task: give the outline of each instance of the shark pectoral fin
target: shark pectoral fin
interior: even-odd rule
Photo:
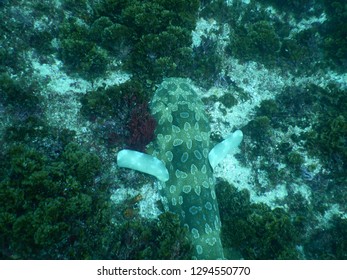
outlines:
[[[169,178],[169,174],[167,169],[164,163],[157,158],[144,153],[126,149],[122,149],[124,150],[119,151],[117,155],[117,163],[119,167],[129,168],[135,170],[152,175],[161,181],[166,182]]]
[[[223,141],[215,146],[210,152],[208,156],[210,164],[213,170],[214,169],[216,165],[217,166],[219,162],[223,160],[226,156],[229,153],[238,146],[241,142],[243,138],[243,134],[241,130],[236,130],[235,132],[231,134],[228,138]]]

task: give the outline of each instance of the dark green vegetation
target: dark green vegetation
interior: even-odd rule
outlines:
[[[314,4],[317,8],[321,2],[321,0],[291,0],[287,1],[283,0],[262,0],[258,1],[258,2],[270,4],[271,5],[277,9],[291,13],[292,13],[297,16],[299,16],[307,12]]]
[[[89,28],[73,19],[67,19],[61,26],[59,34],[61,41],[61,45],[59,51],[60,57],[65,64],[71,71],[79,73],[86,78],[92,79],[104,74],[107,68],[107,61],[108,59],[107,52],[99,47],[96,43],[90,40]]]
[[[114,225],[112,221],[117,213],[109,200],[110,192],[108,183],[97,181],[96,177],[100,172],[100,161],[96,155],[87,152],[75,143],[71,142],[53,159],[25,144],[14,144],[1,153],[1,163],[0,204],[0,257],[8,259],[168,259],[188,258],[190,248],[175,216],[167,214],[161,216],[158,223],[137,219],[130,221],[124,220]]]
[[[2,105],[8,109],[8,114],[13,116],[16,112],[21,111],[27,111],[27,114],[33,114],[39,110],[38,102],[40,102],[40,98],[36,94],[40,89],[36,83],[32,83],[26,79],[22,79],[16,80],[10,77],[10,75],[4,72],[0,74],[0,101]]]
[[[314,12],[318,15],[323,9],[327,16],[327,20],[319,27],[314,27],[311,29],[312,33],[311,38],[307,38],[305,42],[309,43],[308,39],[310,39],[312,44],[313,37],[318,35],[322,37],[318,41],[320,47],[324,49],[325,57],[328,61],[326,62],[331,66],[336,66],[336,68],[342,71],[346,68],[347,60],[347,8],[344,0],[336,0],[332,1],[326,0],[285,1],[279,0],[264,0],[263,2],[271,4],[279,10],[291,13],[298,18],[306,14],[312,16]],[[312,6],[316,7],[314,11],[309,11]]]
[[[63,1],[65,6],[72,11],[72,16],[66,18],[59,31],[59,36],[61,43],[59,50],[60,56],[69,69],[91,79],[102,75],[111,66],[107,59],[117,58],[123,62],[123,69],[127,70],[143,81],[149,80],[154,82],[158,81],[164,76],[177,76],[187,74],[188,68],[192,62],[191,38],[190,33],[194,27],[199,4],[198,0],[182,1],[157,0],[153,1],[126,1],[104,0],[90,6],[92,13],[87,13],[87,1],[78,1],[81,3],[69,6],[69,1]]]
[[[312,207],[299,195],[295,194],[287,206],[289,207],[289,212],[293,211],[294,215],[280,208],[270,209],[267,205],[251,203],[248,190],[237,191],[235,187],[225,182],[219,182],[216,188],[216,192],[221,213],[222,229],[222,238],[224,247],[226,252],[231,252],[229,257],[240,255],[246,259],[300,259],[304,258],[311,259],[346,259],[346,241],[347,225],[346,220],[336,216],[330,222],[328,229],[316,228],[308,236],[306,231],[314,225],[314,215],[312,211]]]
[[[308,259],[317,259],[332,260],[330,259],[339,260],[347,260],[347,241],[346,237],[347,231],[347,221],[336,216],[331,220],[331,227],[327,230],[324,231],[320,230],[315,230],[310,239],[308,244],[305,248],[307,255]]]
[[[48,138],[41,138],[41,143],[36,143],[35,147],[27,143],[16,142],[1,152],[0,213],[0,257],[8,259],[184,259],[189,258],[190,247],[185,235],[185,231],[180,228],[178,220],[176,216],[169,214],[162,215],[158,221],[147,221],[137,218],[131,221],[119,218],[123,216],[115,209],[110,200],[110,183],[99,177],[102,166],[100,160],[95,154],[88,152],[70,138],[67,145],[63,139],[49,139],[57,141],[49,146],[50,151],[41,151]],[[112,222],[118,220],[117,226]]]
[[[142,220],[137,218],[133,220],[124,223],[116,230],[115,235],[118,236],[117,244],[106,258],[113,259],[130,259],[149,260],[154,259],[177,260],[191,259],[192,253],[190,242],[187,238],[187,234],[186,230],[181,228],[179,220],[177,216],[171,213],[165,213],[160,216],[158,221],[150,221]]]
[[[255,204],[250,202],[248,191],[237,191],[235,187],[225,182],[219,182],[216,187],[216,192],[220,208],[222,225],[222,240],[225,248],[231,248],[237,251],[246,259],[296,259],[300,258],[299,252],[295,249],[298,241],[298,232],[290,216],[282,209],[278,208],[271,210],[266,204]]]
[[[346,182],[344,174],[347,160],[347,145],[346,141],[347,133],[346,111],[347,101],[347,93],[332,84],[325,89],[319,87],[315,85],[308,85],[304,88],[288,87],[274,100],[263,101],[258,109],[255,117],[245,128],[245,132],[249,134],[253,140],[256,140],[254,147],[247,152],[251,163],[260,155],[266,155],[267,160],[261,164],[269,173],[274,175],[271,181],[275,184],[280,183],[279,177],[285,180],[285,176],[277,176],[278,172],[301,177],[301,168],[305,163],[301,152],[307,151],[310,156],[320,158],[324,169],[329,171],[329,178],[335,180],[326,186],[328,179],[326,174],[321,174],[315,178],[323,181],[316,183],[319,187],[334,192],[339,197],[343,197],[342,201],[347,198],[344,193]],[[300,129],[310,128],[298,134],[293,129],[288,138],[279,142],[271,136],[271,130],[276,129],[284,133],[288,133],[288,127],[296,127]],[[276,167],[279,162],[286,163],[293,173],[289,173]],[[286,108],[284,112],[281,108]],[[315,168],[307,166],[305,168]]]
[[[276,56],[276,53],[278,53],[280,48],[280,40],[276,32],[274,27],[268,21],[264,20],[260,20],[256,22],[251,24],[237,27],[239,29],[235,31],[237,35],[235,39],[230,46],[230,53],[241,59],[245,61],[253,60],[254,59],[262,63],[267,63],[275,60]]]
[[[327,57],[331,59],[335,63],[339,66],[341,71],[343,71],[346,69],[347,61],[347,9],[346,2],[343,0],[332,1],[324,0],[325,10],[326,8],[328,19],[324,31],[324,48],[326,52]]]
[[[162,0],[143,1],[123,0],[125,1],[105,0],[88,6],[88,1],[65,1],[63,6],[72,13],[63,22],[59,29],[59,45],[58,52],[66,67],[72,73],[77,73],[88,79],[92,80],[105,74],[107,70],[122,69],[128,71],[148,86],[153,84],[168,76],[190,77],[199,81],[202,86],[209,86],[213,83],[221,69],[221,59],[217,54],[217,43],[205,37],[201,46],[192,48],[191,32],[195,27],[199,5],[199,0],[182,1]]]
[[[217,19],[219,23],[228,24],[230,31],[230,44],[226,47],[227,54],[237,58],[241,61],[257,61],[269,67],[278,67],[296,72],[309,72],[323,65],[327,65],[343,72],[346,66],[347,48],[346,6],[343,0],[337,1],[312,0],[302,1],[286,1],[274,0],[252,1],[246,6],[240,1],[233,1],[232,5],[227,6],[223,0],[216,0],[205,6],[201,13],[206,18],[212,17]],[[292,32],[292,27],[287,22],[292,16],[298,23],[302,18],[319,17],[324,10],[327,15],[327,20],[320,23],[314,23],[308,28]],[[265,10],[269,4],[286,15],[283,19],[271,17]]]
[[[346,141],[347,133],[347,113],[345,109],[347,105],[347,91],[339,89],[336,85],[332,84],[325,89],[320,88],[314,85],[309,86],[307,89],[310,94],[314,95],[318,100],[313,101],[313,104],[321,104],[316,115],[318,121],[314,125],[312,130],[304,135],[306,141],[306,145],[309,151],[312,153],[323,157],[327,163],[337,170],[347,168],[347,145]]]
[[[2,179],[0,186],[1,208],[0,212],[1,228],[1,252],[2,258],[36,259],[95,258],[93,246],[102,247],[100,232],[104,232],[109,216],[104,214],[107,209],[105,202],[107,196],[96,193],[95,188],[100,186],[93,184],[93,179],[99,171],[100,163],[95,155],[89,154],[80,149],[76,143],[69,143],[55,160],[51,160],[44,154],[25,144],[14,144],[1,154],[2,166]],[[88,235],[93,236],[92,240]]]

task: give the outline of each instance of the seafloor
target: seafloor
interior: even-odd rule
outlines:
[[[216,144],[237,129],[243,130],[244,138],[238,150],[226,157],[215,169],[216,189],[222,224],[222,239],[226,258],[253,259],[347,259],[347,38],[347,7],[345,1],[312,0],[298,1],[265,0],[261,1],[213,0],[198,1],[150,0],[45,0],[41,1],[1,0],[0,5],[0,200],[0,259],[190,259],[190,243],[175,214],[164,213],[156,179],[144,174],[116,167],[117,150],[125,148],[146,152],[154,138],[154,125],[148,105],[155,90],[163,78],[175,76],[189,78],[204,102],[211,126],[211,142]]]

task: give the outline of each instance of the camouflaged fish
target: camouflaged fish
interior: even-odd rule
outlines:
[[[123,150],[118,153],[117,160],[118,166],[133,169],[153,175],[161,181],[160,192],[165,209],[177,214],[180,218],[181,224],[188,229],[194,249],[194,259],[224,259],[223,248],[221,243],[220,234],[221,225],[218,206],[215,191],[215,180],[213,176],[213,168],[233,149],[239,145],[243,137],[242,132],[238,130],[222,142],[218,144],[210,151],[210,129],[209,122],[204,110],[204,105],[191,85],[191,80],[180,78],[166,78],[155,93],[151,103],[151,111],[158,124],[156,129],[155,152],[151,155],[129,150]]]

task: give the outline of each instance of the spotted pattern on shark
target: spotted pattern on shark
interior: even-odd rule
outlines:
[[[194,259],[224,259],[220,235],[221,224],[215,190],[215,181],[211,167],[208,161],[208,154],[210,150],[210,125],[204,110],[204,106],[191,84],[190,80],[181,78],[169,78],[164,80],[155,93],[151,103],[151,111],[158,123],[156,131],[155,151],[152,155],[163,161],[169,173],[169,180],[161,183],[160,191],[165,209],[179,215],[182,225],[188,229],[194,249]]]

